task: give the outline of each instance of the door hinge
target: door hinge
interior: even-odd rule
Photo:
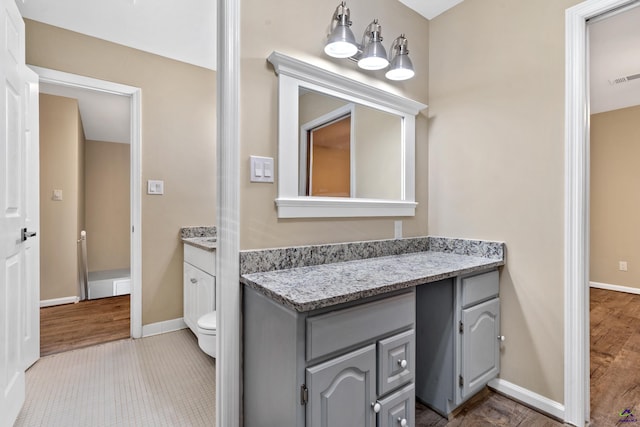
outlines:
[[[300,393],[301,405],[306,405],[308,401],[308,390],[305,384],[304,383],[301,387]]]
[[[464,386],[464,380],[462,375],[459,375],[459,386],[462,387]]]
[[[464,324],[461,320],[459,323],[459,333],[463,333],[464,331]]]

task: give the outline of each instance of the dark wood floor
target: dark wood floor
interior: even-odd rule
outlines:
[[[623,425],[640,425],[640,295],[591,288],[590,298],[591,356],[590,368],[591,372],[591,425],[596,426]],[[624,422],[620,414],[626,409],[630,409],[637,422]]]
[[[70,304],[40,308],[40,352],[41,356],[93,345],[101,343],[130,337],[130,299],[128,294],[120,296],[80,302],[76,304]]]
[[[553,427],[565,425],[497,393],[486,390],[482,396],[466,404],[455,416],[450,422],[420,403],[416,404],[416,427],[459,427],[463,426],[470,427],[494,426]]]
[[[591,379],[591,426],[603,426],[626,425],[635,418],[640,426],[640,295],[636,295],[598,289],[591,289],[590,298],[590,332],[591,346],[590,357]],[[494,392],[487,392],[484,396],[465,406],[452,420],[448,421],[421,404],[416,405],[416,426],[422,427],[483,426],[562,426],[563,424],[541,414]],[[633,418],[619,415],[627,408],[631,411]]]

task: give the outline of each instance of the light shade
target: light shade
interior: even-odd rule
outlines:
[[[358,51],[358,47],[353,33],[350,28],[351,22],[349,18],[349,10],[346,6],[344,0],[336,9],[332,18],[332,29],[324,49],[325,53],[330,56],[337,58],[348,58],[354,56]]]
[[[387,79],[396,81],[405,80],[414,77],[415,73],[412,62],[408,56],[408,42],[404,35],[400,35],[392,44],[392,51],[394,56],[391,62],[390,67],[385,76]]]
[[[379,70],[388,66],[389,64],[386,51],[382,43],[381,28],[376,18],[367,28],[363,36],[363,44],[364,46],[362,54],[358,62],[358,66],[363,69],[370,70]]]

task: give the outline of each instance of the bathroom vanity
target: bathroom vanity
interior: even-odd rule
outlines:
[[[183,320],[197,337],[197,322],[200,317],[215,310],[215,254],[216,246],[215,227],[191,227],[180,230],[183,243],[184,258],[183,269]],[[204,229],[205,231],[196,232],[192,229],[200,230]]]
[[[446,416],[499,373],[499,326],[498,267],[504,264],[504,249],[501,243],[456,240],[426,237],[422,238],[296,248],[266,251],[251,251],[241,254],[242,281],[244,289],[244,418],[247,425],[278,426],[414,426],[415,397]],[[276,257],[285,260],[279,266]]]

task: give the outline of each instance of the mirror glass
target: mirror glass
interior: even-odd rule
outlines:
[[[298,112],[299,134],[299,196],[341,197],[395,200],[402,199],[402,117],[393,114],[312,90],[301,86],[299,90]]]
[[[278,76],[278,111],[277,198],[274,200],[279,218],[361,217],[385,217],[414,216],[417,204],[415,200],[415,117],[427,105],[278,52],[273,52],[268,58]]]

